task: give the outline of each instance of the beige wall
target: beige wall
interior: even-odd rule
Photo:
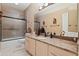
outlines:
[[[40,5],[39,3],[37,4],[37,3],[32,4],[25,10],[25,17],[27,19],[27,30],[29,26],[32,29],[32,33],[34,31],[34,17],[36,13],[37,13]],[[28,31],[28,30],[27,31]]]
[[[1,3],[0,5],[0,12],[1,10]]]

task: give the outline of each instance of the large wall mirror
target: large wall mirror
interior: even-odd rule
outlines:
[[[50,6],[48,7],[50,8],[45,9],[47,10],[41,11],[35,15],[38,16],[40,19],[39,23],[40,21],[40,26],[46,25],[45,26],[47,27],[45,28],[47,32],[51,32],[54,33],[54,32],[58,35],[60,35],[64,30],[65,34],[63,35],[71,37],[78,37],[78,30],[79,28],[78,23],[79,25],[78,20],[78,11],[79,7],[78,6],[79,4],[75,3],[70,4],[72,3],[68,4],[64,4],[64,6],[63,8],[63,4],[57,4],[59,5],[54,4]],[[57,8],[54,8],[55,5]],[[43,24],[44,25],[41,24],[42,22]]]
[[[65,11],[62,15],[62,31],[65,31],[65,35],[68,36],[69,36],[72,37],[70,36],[74,37],[78,37],[78,13],[77,15],[78,11],[78,7],[77,9],[78,5],[76,4],[72,4],[74,5],[69,6],[66,11],[66,13]]]

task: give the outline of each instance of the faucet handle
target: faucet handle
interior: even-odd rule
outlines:
[[[60,34],[60,36],[64,36],[65,32],[66,31],[62,31]]]

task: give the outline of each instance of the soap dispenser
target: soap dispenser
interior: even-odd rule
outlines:
[[[53,36],[51,31],[50,36],[51,39]]]
[[[54,37],[56,35],[55,31],[54,33]]]

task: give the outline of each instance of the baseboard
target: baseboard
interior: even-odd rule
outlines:
[[[26,51],[30,56],[34,56],[27,50]]]
[[[23,39],[23,37],[18,37],[20,38],[9,38],[8,40],[8,37],[6,41],[6,39],[2,39],[1,42],[9,41],[16,40]]]

